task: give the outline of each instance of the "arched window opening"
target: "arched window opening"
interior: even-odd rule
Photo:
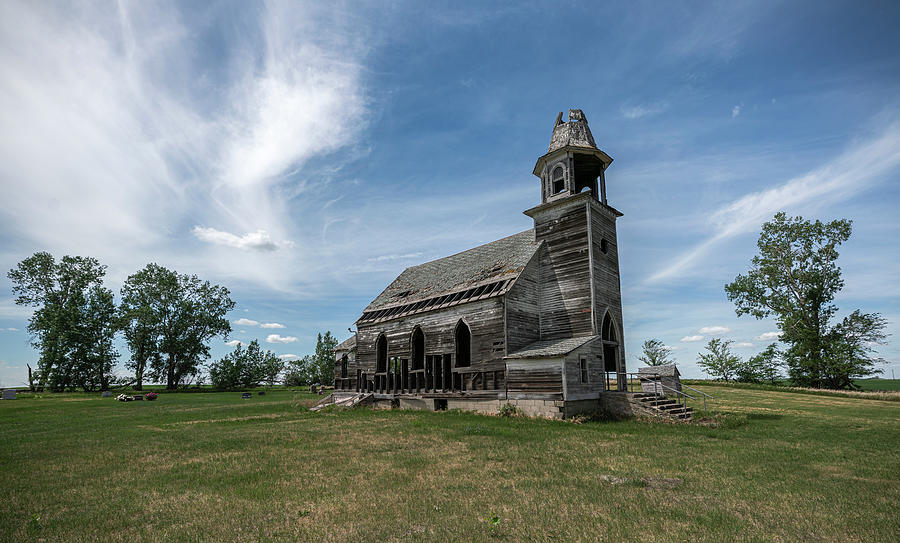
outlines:
[[[419,370],[424,369],[425,357],[425,338],[421,328],[416,327],[412,334],[410,348],[412,363],[412,370]]]
[[[387,342],[384,334],[380,334],[376,342],[376,373],[382,373],[387,371]]]
[[[456,367],[469,367],[471,364],[471,333],[469,328],[464,321],[459,321],[456,327],[455,335],[456,353]]]
[[[557,166],[553,171],[551,176],[552,182],[552,188],[553,194],[557,194],[563,192],[565,183],[564,182],[564,171],[562,166]]]
[[[608,243],[606,239],[604,238],[605,239],[601,239],[600,249],[603,254],[607,254],[608,250]]]
[[[618,372],[618,342],[615,327],[610,312],[607,312],[603,320],[601,331],[603,343],[604,364],[606,372]]]

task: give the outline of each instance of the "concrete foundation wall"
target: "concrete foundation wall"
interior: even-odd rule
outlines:
[[[567,419],[580,415],[591,415],[600,414],[616,418],[628,418],[636,416],[657,416],[655,412],[649,410],[633,397],[633,393],[619,392],[604,392],[598,398],[563,401],[550,399],[510,399],[446,398],[446,408],[470,411],[486,414],[497,414],[505,403],[517,408],[522,414],[533,417],[556,419]],[[409,409],[436,410],[435,399],[429,398],[377,398],[372,405],[377,409],[390,409],[394,408]]]

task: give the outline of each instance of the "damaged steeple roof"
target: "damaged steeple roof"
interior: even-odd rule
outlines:
[[[584,114],[581,109],[570,109],[567,123],[562,121],[562,111],[558,115],[549,146],[548,152],[567,146],[584,147],[597,149],[596,145]]]

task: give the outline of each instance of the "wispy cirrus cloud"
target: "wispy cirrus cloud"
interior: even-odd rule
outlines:
[[[663,102],[633,105],[624,105],[620,107],[620,111],[623,117],[633,120],[639,119],[645,117],[656,115],[663,112],[668,108],[668,104]]]
[[[352,144],[366,125],[366,103],[361,77],[366,33],[339,9],[313,2],[234,6],[231,10],[196,10],[168,2],[47,4],[11,1],[0,4],[0,63],[6,76],[0,80],[0,124],[0,171],[7,203],[0,212],[0,227],[22,246],[94,256],[124,275],[165,253],[167,264],[205,275],[225,274],[265,285],[288,282],[295,267],[284,265],[284,253],[298,228],[287,202],[306,190],[305,180],[293,178],[310,159]],[[248,259],[234,248],[258,251],[259,259]],[[214,53],[201,44],[212,35],[218,45]],[[241,18],[240,26],[220,19]]]
[[[731,331],[731,328],[724,326],[706,326],[699,329],[699,334],[714,335],[720,335],[725,334]]]
[[[701,262],[708,251],[724,240],[737,235],[755,231],[778,211],[789,210],[811,202],[820,206],[839,200],[866,189],[900,166],[900,123],[891,123],[876,137],[859,143],[817,169],[772,188],[748,194],[712,212],[708,223],[713,234],[686,251],[680,257],[669,263],[647,279],[646,283],[654,283],[675,277]]]

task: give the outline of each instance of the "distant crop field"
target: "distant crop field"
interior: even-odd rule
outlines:
[[[85,394],[41,395],[0,402],[0,540],[9,541],[529,541],[895,541],[900,528],[897,506],[900,500],[900,402],[718,387],[698,387],[715,396],[705,426],[634,421],[573,423],[445,412],[351,410],[314,413],[306,410],[318,397],[282,390],[242,400],[239,393],[160,394],[158,401],[122,403]]]
[[[874,378],[872,379],[858,379],[853,382],[863,390],[874,391],[900,391],[900,379],[888,379]]]

